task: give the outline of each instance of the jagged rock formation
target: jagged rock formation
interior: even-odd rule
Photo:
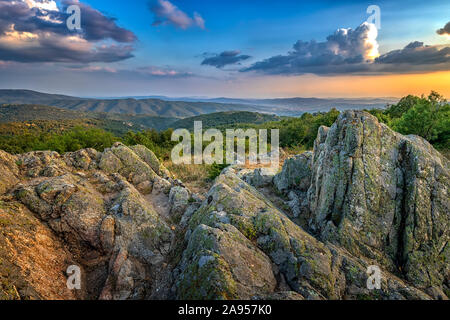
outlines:
[[[331,128],[320,128],[313,155],[294,160],[299,168],[312,168],[302,170],[303,174],[309,174],[309,187],[288,183],[276,185],[280,191],[289,190],[304,193],[307,189],[307,194],[294,210],[307,216],[309,230],[323,241],[328,241],[343,247],[356,256],[363,256],[373,259],[390,271],[400,275],[421,289],[431,288],[435,291],[445,289],[448,293],[450,274],[450,239],[449,162],[441,155],[425,140],[416,136],[403,136],[394,132],[367,113],[350,111],[342,114]],[[276,181],[294,179],[299,176],[289,161]]]
[[[119,143],[101,153],[89,149],[63,155],[52,152],[36,152],[15,156],[0,152],[0,298],[66,299],[440,299],[449,294],[449,163],[425,141],[417,137],[405,137],[392,131],[367,113],[345,111],[331,128],[320,128],[314,150],[287,160],[280,174],[268,169],[244,170],[230,166],[218,177],[204,200],[192,193],[161,164],[152,152],[142,146],[128,147]],[[69,291],[66,286],[64,273],[69,265],[80,265],[83,274],[82,291]],[[382,269],[382,290],[367,289],[367,268],[373,264]],[[271,188],[275,190],[268,198],[267,193]]]
[[[80,266],[83,270],[85,287],[76,296],[71,293],[59,296],[46,294],[42,283],[27,285],[41,289],[37,297],[101,299],[143,299],[149,296],[156,287],[156,282],[165,271],[167,259],[173,245],[174,235],[171,218],[162,207],[159,213],[152,205],[152,197],[164,197],[169,207],[169,191],[174,188],[190,193],[172,179],[167,170],[159,162],[152,152],[141,146],[129,148],[117,143],[114,147],[100,154],[94,150],[83,150],[61,156],[54,152],[34,152],[17,156],[3,154],[1,165],[4,169],[2,183],[9,196],[2,201],[7,208],[18,207],[17,216],[21,212],[30,215],[30,211],[36,215],[32,219],[39,218],[47,233],[51,233],[49,244],[49,252],[53,246],[62,246],[65,252],[70,252],[69,258],[65,258],[60,261],[60,276],[68,267],[67,261],[72,260],[71,264]],[[31,297],[19,287],[18,292],[19,296],[36,298],[36,294]],[[21,281],[27,284],[29,278],[27,274],[20,274]],[[16,235],[10,235],[6,242],[17,242]],[[67,290],[63,276],[63,280],[53,279]],[[38,240],[31,242],[30,250],[40,244]],[[34,268],[24,261],[23,268],[28,269]],[[45,278],[51,279],[52,275],[43,270]],[[14,222],[15,212],[11,209],[13,215],[9,218]],[[19,234],[19,239],[25,235]]]

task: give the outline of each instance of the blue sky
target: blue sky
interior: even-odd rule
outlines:
[[[122,1],[87,0],[82,2],[81,19],[94,16],[103,19],[100,23],[92,23],[91,30],[96,36],[103,22],[109,26],[108,32],[95,39],[87,33],[79,37],[92,47],[88,57],[78,60],[60,48],[62,56],[34,61],[30,56],[45,52],[45,44],[39,39],[34,52],[25,52],[29,47],[9,48],[11,41],[2,40],[0,27],[0,67],[4,71],[0,78],[0,86],[24,86],[30,89],[89,96],[145,95],[160,94],[175,96],[191,95],[248,97],[358,95],[382,96],[402,94],[408,88],[381,91],[376,84],[386,77],[411,75],[408,79],[415,79],[413,91],[430,89],[424,82],[421,89],[419,74],[440,73],[438,79],[447,79],[450,67],[449,34],[439,35],[436,30],[443,28],[450,19],[450,1],[329,1],[261,0],[257,1],[181,0],[144,0]],[[370,36],[370,28],[358,28],[368,17],[366,10],[369,5],[378,5],[381,10],[381,27],[375,39],[363,40]],[[362,79],[373,82],[375,91],[356,89],[339,92],[332,80],[339,81]],[[163,5],[174,7],[185,25],[170,22],[171,17],[161,12]],[[105,44],[111,47],[106,48],[113,58],[98,58],[95,52],[98,47]],[[55,42],[67,44],[70,36],[61,30],[55,33]],[[62,15],[63,8],[77,0],[56,1]],[[39,25],[28,32],[37,35],[49,26]],[[124,36],[127,41],[112,41],[115,32]],[[34,3],[29,10],[41,6],[35,4],[53,0],[30,0]],[[338,28],[353,28],[340,34],[335,33]],[[301,39],[301,50],[292,48]],[[18,21],[26,21],[29,17],[17,16]],[[378,54],[372,57],[368,52],[373,49]],[[4,24],[15,22],[10,16]],[[406,49],[409,43],[422,42]],[[326,41],[331,34],[336,40]],[[99,11],[102,16],[94,15],[93,11]],[[336,88],[327,90],[331,83]],[[375,48],[366,47],[366,41]],[[0,5],[9,1],[0,0]],[[308,87],[314,81],[315,87]]]
[[[170,1],[187,13],[199,12],[206,21],[206,30],[195,28],[181,30],[172,26],[158,27],[151,27],[153,17],[148,8],[148,0],[120,1],[92,0],[86,2],[104,12],[118,18],[119,24],[135,32],[140,40],[136,53],[139,59],[161,64],[173,64],[189,66],[199,60],[198,55],[204,52],[219,52],[233,49],[237,49],[260,58],[282,53],[291,49],[293,43],[298,40],[323,40],[337,28],[354,28],[367,19],[366,9],[371,3],[381,7],[382,27],[379,34],[382,49],[390,50],[415,40],[441,42],[445,40],[438,37],[434,31],[450,20],[450,2],[440,0],[420,1],[307,1],[292,0],[286,1],[262,0],[255,1],[219,0],[176,0]]]

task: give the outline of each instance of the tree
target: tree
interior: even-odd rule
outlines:
[[[446,102],[445,98],[433,90],[427,98],[423,97],[416,99],[409,99],[408,102],[416,101],[414,105],[408,107],[408,109],[399,119],[393,120],[392,125],[395,130],[403,134],[415,134],[420,136],[431,142],[436,142],[441,134],[448,132],[449,111],[450,105]]]

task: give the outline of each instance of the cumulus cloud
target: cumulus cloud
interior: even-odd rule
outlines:
[[[410,43],[404,48],[400,50],[395,50],[387,53],[383,55],[376,59],[376,63],[387,64],[397,64],[420,65],[430,65],[446,63],[450,63],[450,46],[434,46],[424,45],[423,42],[416,41]]]
[[[450,22],[448,22],[444,27],[437,30],[437,34],[442,35],[450,35]]]
[[[201,64],[206,65],[213,66],[217,68],[222,68],[226,66],[227,65],[237,64],[242,61],[243,61],[248,59],[252,57],[248,55],[241,55],[239,50],[235,50],[231,51],[225,51],[219,54],[214,54],[214,55],[210,57],[206,57]]]
[[[314,73],[345,72],[345,70],[361,70],[361,64],[374,60],[378,55],[377,30],[374,25],[365,22],[355,29],[339,29],[333,34],[329,36],[325,42],[307,41],[298,41],[293,45],[293,50],[286,55],[278,55],[256,63],[241,71],[254,71],[271,74],[295,74]]]
[[[155,14],[155,19],[152,25],[154,26],[165,25],[172,25],[179,28],[183,29],[187,29],[190,27],[196,26],[202,29],[205,29],[205,22],[201,15],[196,12],[195,11],[193,17],[191,17],[167,0],[159,0],[150,2],[150,10]]]
[[[0,0],[0,60],[26,62],[78,62],[82,63],[97,62],[113,62],[131,58],[133,49],[132,44],[136,39],[134,33],[118,26],[114,18],[108,17],[90,6],[75,0],[63,0],[61,11],[54,0],[20,0],[14,1]],[[82,14],[81,21],[82,32],[71,32],[65,24],[69,16],[66,12],[66,8],[73,4],[79,5]]]
[[[373,24],[364,23],[355,29],[339,29],[324,42],[308,41],[310,42],[299,41],[293,46],[294,50],[285,55],[279,55],[255,63],[251,66],[240,71],[245,72],[251,71],[268,74],[297,75],[309,73],[322,75],[329,74],[371,74],[420,72],[443,70],[450,70],[450,46],[429,46],[417,41],[412,42],[402,49],[393,51],[380,55],[378,50],[377,31]]]

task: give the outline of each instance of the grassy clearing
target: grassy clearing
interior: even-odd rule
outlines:
[[[177,165],[173,164],[173,162],[168,160],[163,163],[166,167],[176,178],[181,180],[192,192],[197,193],[201,195],[206,193],[212,185],[212,181],[208,178],[210,166],[206,165],[191,165],[183,164]]]

